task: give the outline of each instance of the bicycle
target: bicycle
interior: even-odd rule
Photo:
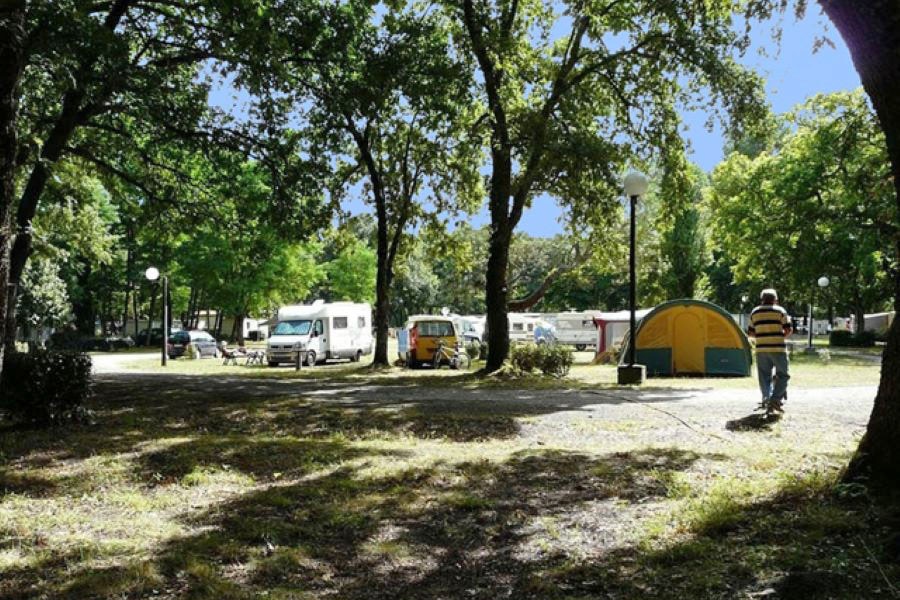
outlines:
[[[432,360],[432,365],[435,370],[439,369],[442,362],[447,362],[452,370],[462,369],[469,369],[471,362],[469,356],[465,351],[461,351],[458,347],[450,349],[445,346],[443,339],[439,339]]]

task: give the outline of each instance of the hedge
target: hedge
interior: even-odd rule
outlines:
[[[40,425],[56,424],[69,420],[78,420],[86,415],[85,403],[92,395],[91,358],[83,353],[40,350],[27,353],[13,353],[6,356],[0,386],[0,408],[15,419]]]

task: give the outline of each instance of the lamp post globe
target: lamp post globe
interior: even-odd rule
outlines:
[[[154,267],[150,267],[146,269],[145,274],[146,279],[150,281],[155,281],[159,279],[160,273],[158,269]]]
[[[625,193],[628,197],[641,196],[645,194],[649,186],[649,182],[645,174],[636,170],[632,170],[626,174],[623,181],[623,185]]]
[[[827,276],[823,276],[819,278],[817,282],[820,288],[825,288],[830,284],[830,280]]]

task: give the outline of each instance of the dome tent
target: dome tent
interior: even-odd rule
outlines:
[[[667,376],[684,375],[707,376],[749,376],[752,359],[749,341],[732,317],[723,308],[708,302],[690,299],[679,299],[660,304],[642,319],[636,329],[636,339],[635,362],[646,366],[648,376]],[[626,336],[619,364],[627,364],[631,340]]]

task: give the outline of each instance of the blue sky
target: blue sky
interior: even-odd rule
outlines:
[[[758,24],[753,31],[753,47],[742,60],[759,72],[766,78],[768,99],[776,113],[785,112],[814,94],[853,89],[861,85],[847,50],[836,31],[829,29],[825,19],[813,5],[802,22],[790,17],[783,18],[783,34],[780,49],[776,52],[770,29]],[[690,159],[706,171],[710,171],[722,158],[723,137],[718,126],[709,132],[705,127],[706,113],[683,113],[685,130],[684,135],[690,146]],[[551,236],[562,232],[561,220],[562,210],[551,198],[543,197],[535,200],[532,206],[525,211],[517,230],[535,236]],[[227,110],[241,112],[248,97],[227,85],[213,92],[211,101]],[[369,212],[370,208],[359,199],[354,199],[347,207],[352,213]],[[488,213],[484,210],[466,220],[475,226],[489,223]],[[826,33],[834,42],[835,48],[826,45],[814,52],[815,40]],[[767,54],[759,54],[758,49],[767,48]]]

